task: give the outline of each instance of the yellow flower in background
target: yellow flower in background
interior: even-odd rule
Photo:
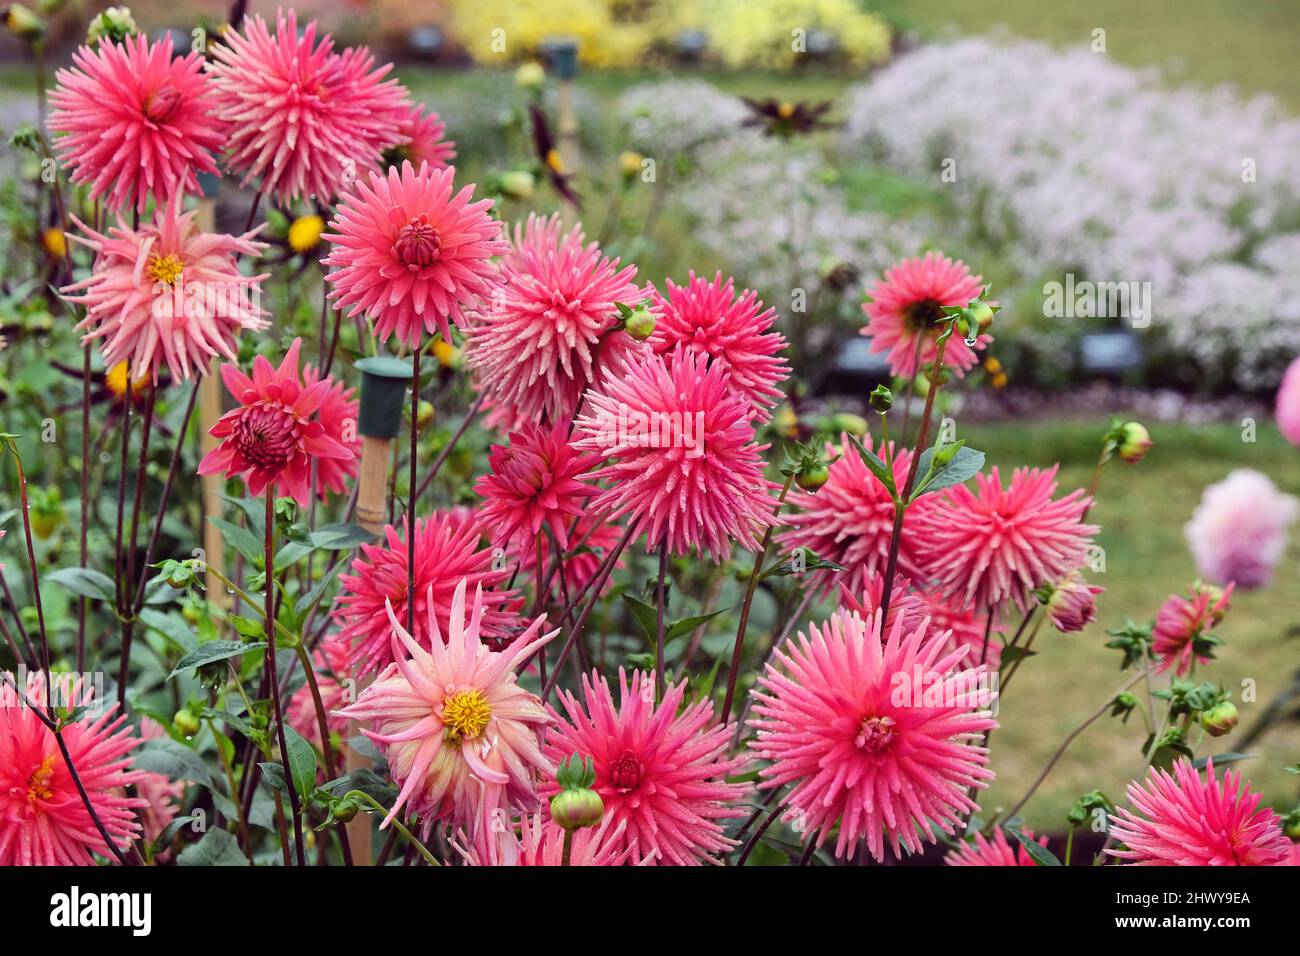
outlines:
[[[454,368],[459,364],[459,352],[450,344],[439,337],[434,343],[432,349],[435,356],[443,367]]]
[[[325,225],[321,216],[312,214],[300,217],[294,220],[288,231],[288,243],[293,251],[299,253],[307,252],[315,247],[320,241]]]
[[[655,43],[673,35],[676,0],[645,0],[634,6],[613,0],[449,0],[449,31],[479,63],[490,64],[535,60],[544,39],[561,35],[577,38],[579,59],[584,64],[600,68],[628,66],[640,60]]]
[[[641,153],[629,150],[621,152],[619,159],[619,168],[623,177],[630,180],[636,177],[642,172],[643,164],[645,158]]]
[[[544,67],[536,61],[528,61],[519,66],[515,74],[515,83],[523,89],[538,89],[544,84],[546,75]]]
[[[56,227],[51,227],[42,232],[42,241],[45,249],[53,258],[64,258],[67,253],[67,241],[63,229]]]
[[[128,362],[124,360],[116,364],[105,373],[105,385],[114,396],[121,397],[127,387],[128,369]],[[131,382],[131,391],[133,397],[138,395],[146,389],[148,384],[148,376],[144,375]]]
[[[800,38],[807,44],[809,33],[821,31],[835,37],[837,58],[858,66],[884,62],[890,55],[890,30],[882,20],[863,9],[857,0],[710,0],[697,6],[698,13],[684,14],[698,21],[690,25],[706,30],[710,37],[710,46],[729,67],[752,66],[777,69],[790,69],[805,52],[795,51],[796,37],[791,32],[797,28],[804,31]]]

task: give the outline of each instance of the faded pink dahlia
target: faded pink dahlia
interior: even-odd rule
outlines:
[[[1081,515],[1091,501],[1080,489],[1054,501],[1056,466],[1048,470],[1017,468],[1005,489],[996,466],[989,475],[976,475],[977,494],[961,484],[948,489],[935,505],[917,515],[914,528],[918,543],[918,556],[925,570],[924,579],[937,581],[938,589],[963,606],[986,610],[1011,600],[1023,611],[1029,606],[1034,588],[1065,578],[1084,564],[1089,544],[1099,528],[1083,523]]]
[[[966,791],[985,787],[993,777],[980,735],[998,725],[986,709],[995,697],[986,665],[969,667],[970,648],[947,651],[947,642],[900,615],[882,642],[878,618],[840,609],[821,628],[810,623],[808,633],[775,650],[754,692],[755,756],[771,763],[760,771],[765,788],[793,785],[785,799],[784,819],[820,847],[838,825],[835,856],[847,857],[862,839],[875,859],[881,861],[886,837],[896,858],[904,846],[910,854],[921,850],[921,836],[935,843],[937,829],[952,836],[976,805]]]
[[[670,352],[680,345],[705,356],[711,362],[720,364],[730,372],[732,387],[746,398],[759,413],[768,410],[783,395],[778,386],[789,375],[789,366],[779,355],[787,347],[784,337],[772,330],[777,316],[773,308],[764,308],[756,293],[748,289],[736,295],[733,278],[723,279],[720,271],[710,282],[691,271],[686,285],[678,286],[666,279],[666,296],[651,286],[655,330],[648,343],[656,353]]]
[[[486,500],[480,514],[484,527],[490,530],[494,544],[531,547],[547,526],[562,548],[568,545],[568,528],[583,512],[583,504],[597,489],[580,478],[600,461],[597,455],[579,453],[570,442],[568,423],[560,422],[549,428],[531,424],[511,434],[509,445],[492,445],[489,454],[490,473],[477,480],[474,490]]]
[[[1050,586],[1050,592],[1045,605],[1046,612],[1054,627],[1063,633],[1077,632],[1096,620],[1096,596],[1105,590],[1088,584],[1077,571],[1066,578]]]
[[[455,142],[446,138],[446,127],[436,111],[431,110],[427,112],[422,104],[413,104],[403,112],[397,131],[401,140],[398,146],[388,151],[386,158],[390,159],[389,165],[400,165],[402,161],[409,161],[416,168],[426,162],[433,168],[442,169],[450,166],[456,157]]]
[[[1112,819],[1110,835],[1125,847],[1106,852],[1133,865],[1160,866],[1266,866],[1287,865],[1291,855],[1291,843],[1284,834],[1278,815],[1268,808],[1258,808],[1263,794],[1253,793],[1242,784],[1240,774],[1227,770],[1221,783],[1216,779],[1212,759],[1208,759],[1203,780],[1189,759],[1176,762],[1172,773],[1152,768],[1143,784],[1132,782],[1127,791],[1134,810],[1120,809]]]
[[[817,571],[822,589],[827,592],[838,579],[855,595],[867,589],[871,580],[885,572],[895,516],[895,511],[890,493],[864,462],[847,437],[843,437],[839,448],[827,444],[827,459],[839,458],[830,465],[828,481],[813,494],[796,491],[788,497],[792,512],[783,519],[791,527],[777,538],[786,549],[805,548],[824,559],[846,568],[845,572]],[[922,496],[909,510],[900,541],[898,571],[914,580],[924,579],[917,558],[916,526],[920,516],[934,504],[930,496]],[[897,449],[890,443],[896,487],[903,488],[913,455],[906,449]],[[874,449],[869,434],[863,438],[864,447],[883,456],[884,449]]]
[[[400,169],[390,167],[385,178],[371,172],[368,186],[360,180],[343,196],[326,237],[334,247],[324,263],[335,268],[325,277],[334,287],[329,297],[350,316],[362,314],[375,322],[375,333],[382,342],[396,333],[398,340],[413,347],[419,343],[421,332],[439,332],[446,341],[451,341],[450,323],[463,328],[467,322],[466,311],[479,308],[480,300],[491,293],[497,268],[491,259],[509,248],[501,236],[501,224],[489,216],[490,198],[471,203],[474,185],[466,186],[453,195],[454,168],[436,169],[423,163],[417,172],[408,161]]]
[[[1037,866],[1035,862],[1018,840],[1013,850],[1002,828],[996,827],[992,841],[987,839],[978,831],[971,840],[963,841],[959,848],[949,851],[945,856],[945,863],[950,866]],[[1021,831],[1025,836],[1046,847],[1049,839],[1045,836],[1035,838],[1031,830],[1026,828]]]
[[[885,270],[884,277],[866,292],[869,300],[863,307],[869,321],[860,333],[870,337],[872,352],[887,353],[891,374],[909,378],[932,364],[937,352],[937,341],[942,325],[942,307],[965,307],[983,292],[981,276],[973,276],[963,262],[932,252],[922,257],[904,260]],[[978,361],[976,351],[986,348],[993,337],[981,334],[974,349],[966,345],[961,334],[956,332],[946,341],[943,366],[959,378]]]
[[[1279,430],[1293,444],[1300,446],[1300,357],[1296,357],[1288,367],[1284,375],[1276,400],[1275,414]]]
[[[582,437],[575,446],[608,456],[610,464],[589,476],[610,484],[590,505],[596,513],[610,509],[609,520],[628,514],[638,533],[647,533],[647,552],[666,545],[675,556],[695,548],[720,562],[730,555],[734,540],[753,552],[759,550],[758,537],[773,520],[769,489],[775,486],[764,478],[760,453],[768,446],[755,444],[748,403],[730,389],[728,373],[719,365],[708,365],[705,357],[679,349],[666,356],[653,355],[631,367],[624,377],[606,382],[601,390],[589,392],[586,407],[575,423]]]
[[[346,732],[347,720],[334,715],[334,711],[349,704],[348,693],[342,681],[349,677],[347,642],[338,634],[330,634],[323,639],[319,648],[312,656],[318,688],[326,715],[326,730],[342,735]],[[286,721],[303,737],[309,741],[319,750],[323,750],[319,719],[310,687],[305,685],[292,696],[286,715]]]
[[[297,368],[302,339],[295,339],[277,369],[261,354],[254,359],[252,378],[227,363],[220,369],[226,388],[241,405],[221,417],[209,432],[222,441],[200,462],[199,475],[216,474],[242,478],[250,495],[257,497],[272,483],[276,494],[291,497],[305,507],[310,501],[309,481],[312,459],[348,459],[356,456],[353,448],[343,442],[342,433],[331,434],[322,420],[315,418],[334,383],[327,378],[304,387]]]
[[[73,55],[74,67],[59,69],[50,99],[53,110],[48,122],[51,131],[67,134],[56,139],[54,146],[73,183],[90,185],[90,198],[102,200],[108,208],[120,211],[132,206],[142,213],[151,196],[158,204],[186,192],[199,194],[197,172],[217,173],[217,165],[211,153],[227,140],[222,121],[209,115],[218,103],[212,85],[203,72],[204,57],[196,51],[174,59],[171,35],[165,35],[154,44],[142,33],[118,43],[102,41],[95,47],[81,46]]]
[[[546,219],[531,213],[524,227],[516,226],[512,248],[501,262],[501,279],[490,305],[469,334],[467,357],[482,383],[510,416],[530,421],[569,422],[579,408],[585,389],[602,385],[606,379],[623,374],[630,353],[645,350],[618,326],[620,319],[617,303],[634,304],[642,295],[634,281],[637,267],[604,257],[596,243],[587,244],[580,226],[575,225],[566,235],[558,215]]]
[[[1195,582],[1189,597],[1170,595],[1158,612],[1153,632],[1153,650],[1160,659],[1155,672],[1162,673],[1172,668],[1180,678],[1192,670],[1195,662],[1206,664],[1213,658],[1213,648],[1222,642],[1210,632],[1226,615],[1234,585],[1230,584],[1224,589]]]
[[[446,819],[452,827],[463,826],[473,836],[503,811],[530,812],[538,807],[537,777],[552,770],[540,747],[540,730],[551,720],[539,699],[516,684],[515,669],[560,631],[542,632],[546,617],[539,617],[503,652],[492,651],[482,642],[481,623],[486,610],[481,587],[476,589],[472,608],[465,614],[466,581],[461,578],[452,597],[445,644],[430,593],[426,623],[432,638],[427,646],[410,635],[398,620],[390,601],[385,604],[393,661],[352,705],[337,712],[340,717],[372,724],[363,733],[382,748],[400,792],[381,828],[405,808],[407,815],[417,814],[426,835],[435,820]]]
[[[78,791],[54,736],[6,679],[0,692],[0,866],[84,866],[96,864],[95,856],[113,858]],[[117,705],[95,701],[93,688],[76,679],[69,682],[66,675],[52,675],[56,702],[59,706],[92,708],[64,728],[62,735],[80,779],[101,823],[119,849],[125,849],[142,831],[136,813],[149,807],[147,799],[125,797],[122,788],[146,781],[145,773],[131,770],[128,754],[139,742],[122,716],[113,717]],[[47,698],[44,674],[28,673],[24,693],[33,704],[43,707]]]
[[[341,382],[335,382],[327,376],[324,380],[331,385],[324,395],[320,408],[319,419],[328,434],[333,436],[353,454],[347,458],[317,458],[314,462],[316,473],[316,493],[323,501],[330,493],[341,494],[347,490],[347,482],[358,475],[362,443],[357,431],[360,401],[354,397],[356,390]],[[303,370],[304,385],[309,387],[322,380],[320,373],[312,364],[306,364]]]
[[[90,276],[61,290],[69,300],[85,308],[86,316],[75,328],[86,331],[83,344],[102,338],[102,356],[108,369],[125,360],[136,379],[146,376],[156,384],[159,367],[165,362],[174,382],[207,374],[213,356],[236,360],[235,343],[243,330],[261,331],[267,325],[260,303],[260,284],[269,274],[248,277],[239,271],[238,255],[257,255],[266,245],[253,239],[257,229],[238,237],[201,232],[194,222],[196,212],[182,212],[180,192],[156,208],[152,224],[132,229],[121,220],[102,235],[73,217],[83,235],[71,234],[70,239],[91,249],[97,255]]]
[[[714,719],[712,702],[705,697],[683,707],[686,681],[670,686],[658,706],[654,701],[654,674],[634,670],[630,684],[625,671],[619,668],[619,703],[615,704],[608,682],[597,673],[583,677],[583,703],[568,691],[560,694],[567,721],[552,709],[556,721],[545,736],[545,754],[555,764],[576,752],[595,763],[595,787],[605,806],[605,821],[625,828],[613,844],[652,865],[694,865],[719,862],[716,856],[736,845],[724,832],[721,821],[746,815],[735,803],[747,792],[746,784],[726,783],[726,777],[739,772],[747,758],[727,758],[729,731]],[[545,791],[548,797],[559,789],[551,780]]]
[[[1300,514],[1300,499],[1279,491],[1267,476],[1250,469],[1235,469],[1222,482],[1206,486],[1200,503],[1184,530],[1200,575],[1221,586],[1233,582],[1243,589],[1266,587],[1271,583],[1275,566],[1286,549],[1288,529]]]
[[[518,830],[503,820],[478,829],[478,838],[468,847],[460,850],[468,866],[561,866],[563,858],[564,830],[550,820],[544,820],[540,811],[534,814],[520,816]],[[607,814],[598,827],[583,828],[573,832],[569,866],[620,866],[637,862],[633,858],[633,847],[621,838],[628,824],[626,818],[616,821]]]
[[[501,641],[518,622],[513,591],[498,588],[510,577],[512,569],[489,549],[481,547],[481,529],[477,522],[437,511],[426,519],[415,519],[415,640],[427,648],[434,639],[433,629],[425,625],[431,613],[438,623],[439,634],[449,633],[451,606],[457,584],[463,580],[486,589],[482,600],[486,608],[483,622],[475,627],[487,638]],[[391,603],[403,621],[407,619],[408,581],[408,546],[405,533],[386,525],[384,544],[362,544],[360,555],[353,561],[350,574],[340,574],[341,591],[334,608],[342,639],[348,643],[351,666],[369,674],[390,663],[391,635],[383,608]]]
[[[381,152],[401,142],[399,126],[409,105],[406,90],[395,80],[384,80],[392,64],[375,69],[372,55],[364,48],[349,48],[340,53],[333,52],[334,40],[326,34],[317,43],[317,25],[313,20],[299,33],[295,11],[278,11],[274,35],[260,15],[246,17],[241,30],[228,30],[210,49],[209,72],[218,95],[214,115],[228,125],[226,167],[243,175],[242,184],[259,179],[258,192],[275,197],[282,205],[309,196],[328,203],[362,172],[379,169]]]

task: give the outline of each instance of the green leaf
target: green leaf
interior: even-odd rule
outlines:
[[[311,544],[292,541],[284,545],[276,554],[274,558],[274,568],[276,572],[281,572],[294,565],[304,557],[312,553],[316,549]]]
[[[1023,646],[1016,646],[1014,647],[1006,647],[1002,649],[1000,660],[1000,670],[1004,672],[1008,670],[1010,666],[1021,660],[1031,656],[1035,656],[1039,653],[1028,649]]]
[[[665,643],[680,637],[685,636],[695,631],[699,626],[728,611],[729,608],[702,615],[691,616],[674,621],[665,628]]]
[[[181,866],[245,866],[249,863],[240,850],[233,835],[223,829],[214,829],[207,832],[199,842],[185,848],[178,856],[177,863]]]
[[[263,540],[265,533],[265,502],[263,498],[238,498],[222,495],[222,498],[242,511],[248,520],[248,527],[259,541]]]
[[[266,643],[258,642],[246,642],[225,640],[209,641],[201,645],[182,659],[168,676],[168,681],[183,672],[264,648]]]
[[[657,631],[657,608],[649,604],[633,594],[625,592],[620,596],[628,606],[634,618],[643,631],[647,639],[652,642],[656,639]]]
[[[259,568],[263,565],[265,547],[263,542],[249,529],[240,527],[218,516],[208,516],[208,521],[218,528],[226,542],[237,549],[245,558]]]
[[[133,755],[133,769],[148,771],[161,774],[171,779],[188,780],[212,789],[213,783],[209,770],[201,757],[187,746],[169,738],[161,738],[145,742]]]
[[[180,614],[163,612],[146,607],[141,613],[139,619],[147,628],[160,634],[174,646],[187,653],[194,650],[197,642],[194,628],[190,626]]]
[[[247,737],[254,737],[254,730],[246,716],[233,713],[229,711],[211,708],[204,708],[200,715],[204,718],[224,722],[233,730]]]
[[[883,460],[873,452],[865,448],[856,436],[849,434],[848,438],[865,464],[890,493],[892,497],[896,499],[898,495],[892,471]]]
[[[1193,765],[1194,769],[1201,771],[1205,769],[1208,760],[1212,758],[1216,766],[1220,766],[1244,760],[1255,759],[1257,755],[1237,752],[1224,752],[1226,753],[1209,756],[1198,757],[1193,760]]]
[[[934,448],[924,450],[918,466],[918,474],[927,476],[913,492],[910,501],[914,501],[923,494],[941,490],[968,481],[983,469],[986,457],[984,453],[968,447],[960,442],[948,448],[957,448],[950,460],[936,465],[934,472],[930,473],[930,465],[934,455]],[[941,452],[940,463],[949,450],[944,448]]]
[[[262,620],[233,614],[229,616],[229,621],[240,636],[253,641],[257,641],[266,636]]]
[[[60,584],[77,595],[96,600],[115,601],[115,588],[113,580],[103,573],[88,568],[76,567],[67,567],[58,569],[42,576],[42,581],[53,581]]]
[[[803,550],[803,560],[798,564],[793,556],[788,560],[769,568],[761,574],[760,581],[773,576],[786,576],[820,570],[828,570],[837,572],[847,570],[842,566],[822,558],[809,548],[797,548],[796,551]]]
[[[309,591],[298,599],[294,606],[295,616],[301,619],[320,602],[327,588],[342,570],[344,562],[339,561]]]
[[[1049,849],[1023,834],[1019,828],[1004,825],[1003,829],[1017,839],[1030,857],[1038,866],[1062,866],[1061,862]]]
[[[310,542],[314,547],[329,550],[350,550],[375,539],[375,534],[356,524],[336,523],[323,526],[310,534]]]
[[[287,725],[283,727],[288,751],[287,760],[296,791],[301,795],[309,794],[315,787],[317,763],[315,749],[296,731]]]

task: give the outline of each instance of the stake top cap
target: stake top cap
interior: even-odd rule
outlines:
[[[355,367],[363,373],[361,389],[358,428],[360,434],[371,437],[392,440],[401,430],[405,391],[413,376],[413,364],[390,356],[375,356],[356,361]]]

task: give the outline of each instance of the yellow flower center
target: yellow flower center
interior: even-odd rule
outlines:
[[[169,254],[161,256],[155,255],[151,260],[148,267],[149,275],[156,281],[172,286],[181,277],[183,270],[183,263],[178,257]]]
[[[778,107],[778,116],[782,119],[788,119],[792,117],[795,111],[793,105],[788,102],[781,102]]]
[[[121,397],[127,388],[128,372],[128,362],[124,360],[117,363],[105,373],[105,385],[114,396]],[[138,395],[145,390],[148,384],[147,376],[141,376],[131,381],[131,388],[133,396]]]
[[[56,758],[56,754],[49,754],[29,779],[27,799],[29,803],[34,805],[37,800],[49,800],[54,796],[49,784],[53,775]]]
[[[564,174],[564,165],[562,157],[558,150],[553,148],[547,152],[545,159],[547,166],[553,171],[558,174]]]
[[[491,716],[491,707],[486,697],[480,690],[461,690],[444,700],[441,720],[445,729],[446,739],[473,738],[481,734],[485,728]]]
[[[288,233],[288,241],[290,246],[295,252],[302,253],[315,247],[319,242],[325,226],[323,219],[317,215],[308,215],[297,218],[290,226]]]

